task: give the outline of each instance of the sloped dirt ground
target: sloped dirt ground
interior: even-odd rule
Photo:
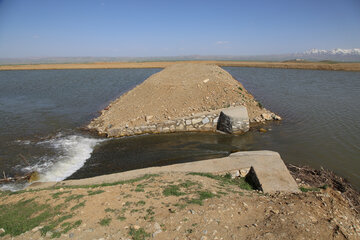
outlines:
[[[304,187],[302,193],[265,195],[249,187],[242,179],[231,180],[226,176],[221,176],[202,174],[165,173],[160,175],[151,175],[129,181],[117,183],[109,186],[80,186],[72,188],[62,188],[16,193],[18,194],[1,193],[0,202],[0,228],[4,228],[5,234],[20,228],[22,225],[37,222],[36,217],[45,211],[56,210],[56,214],[25,229],[23,233],[13,238],[16,239],[49,239],[53,238],[66,239],[316,239],[360,239],[360,227],[359,216],[349,203],[344,194],[330,187],[324,188]],[[23,211],[29,203],[42,206],[38,212],[34,212],[28,219],[19,220]],[[13,239],[9,234],[2,237],[6,239]],[[20,209],[15,210],[15,204]]]

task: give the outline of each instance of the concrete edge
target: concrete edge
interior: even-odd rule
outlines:
[[[92,185],[95,184],[112,183],[137,178],[147,174],[156,174],[176,172],[186,173],[189,172],[200,172],[217,173],[248,168],[261,164],[271,164],[275,161],[284,164],[278,152],[262,150],[260,151],[249,151],[233,153],[226,157],[185,163],[176,164],[158,167],[153,167],[128,171],[124,172],[105,175],[89,178],[73,180],[67,180],[59,182],[36,182],[30,185],[27,189],[39,189],[60,186]]]

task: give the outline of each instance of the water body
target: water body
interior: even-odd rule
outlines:
[[[253,130],[241,136],[234,136],[218,134],[192,133],[136,136],[118,139],[103,139],[82,131],[78,128],[87,124],[103,108],[112,100],[135,86],[160,69],[54,70],[8,71],[0,71],[0,169],[11,175],[32,170],[40,171],[42,181],[56,181],[88,177],[146,167],[157,166],[224,156],[235,150],[255,150],[264,149],[278,151],[285,162],[328,168],[349,179],[355,186],[360,187],[360,126],[357,120],[360,116],[360,72],[346,72],[226,67],[228,71],[246,87],[264,106],[281,115],[285,119],[280,123],[272,123],[266,126],[270,131],[264,134]],[[15,188],[7,185],[1,188]]]

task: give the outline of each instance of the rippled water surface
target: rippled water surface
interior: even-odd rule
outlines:
[[[270,131],[265,134],[253,131],[241,136],[197,133],[137,136],[111,140],[99,138],[77,129],[86,124],[113,99],[135,86],[160,69],[57,70],[9,71],[0,71],[0,169],[11,175],[32,170],[40,171],[42,181],[57,181],[67,178],[81,178],[145,167],[162,165],[225,156],[232,150],[253,150],[264,149],[278,151],[286,163],[307,164],[314,167],[322,166],[350,179],[353,184],[360,188],[360,95],[360,72],[345,72],[227,67],[228,71],[237,79],[266,107],[282,116],[284,121],[267,125]]]

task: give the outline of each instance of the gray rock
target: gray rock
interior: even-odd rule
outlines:
[[[185,121],[186,125],[191,125],[192,123],[192,121],[191,120],[187,120]]]
[[[192,124],[197,124],[203,121],[202,120],[201,118],[195,118],[193,119],[192,120]]]
[[[69,238],[73,238],[74,237],[74,233],[70,233],[69,236]]]
[[[262,113],[261,115],[263,119],[268,120],[272,120],[273,118],[270,113]]]
[[[234,170],[236,171],[231,172],[231,178],[234,179],[240,176],[240,171],[238,170]]]
[[[202,121],[203,124],[206,124],[210,122],[209,118],[207,117],[205,117]]]
[[[222,112],[221,111],[219,118],[219,120],[217,124],[217,130],[231,134],[233,131],[231,122],[230,117],[226,115]]]
[[[159,223],[155,222],[154,224],[154,228],[157,230],[161,230],[161,227]]]

